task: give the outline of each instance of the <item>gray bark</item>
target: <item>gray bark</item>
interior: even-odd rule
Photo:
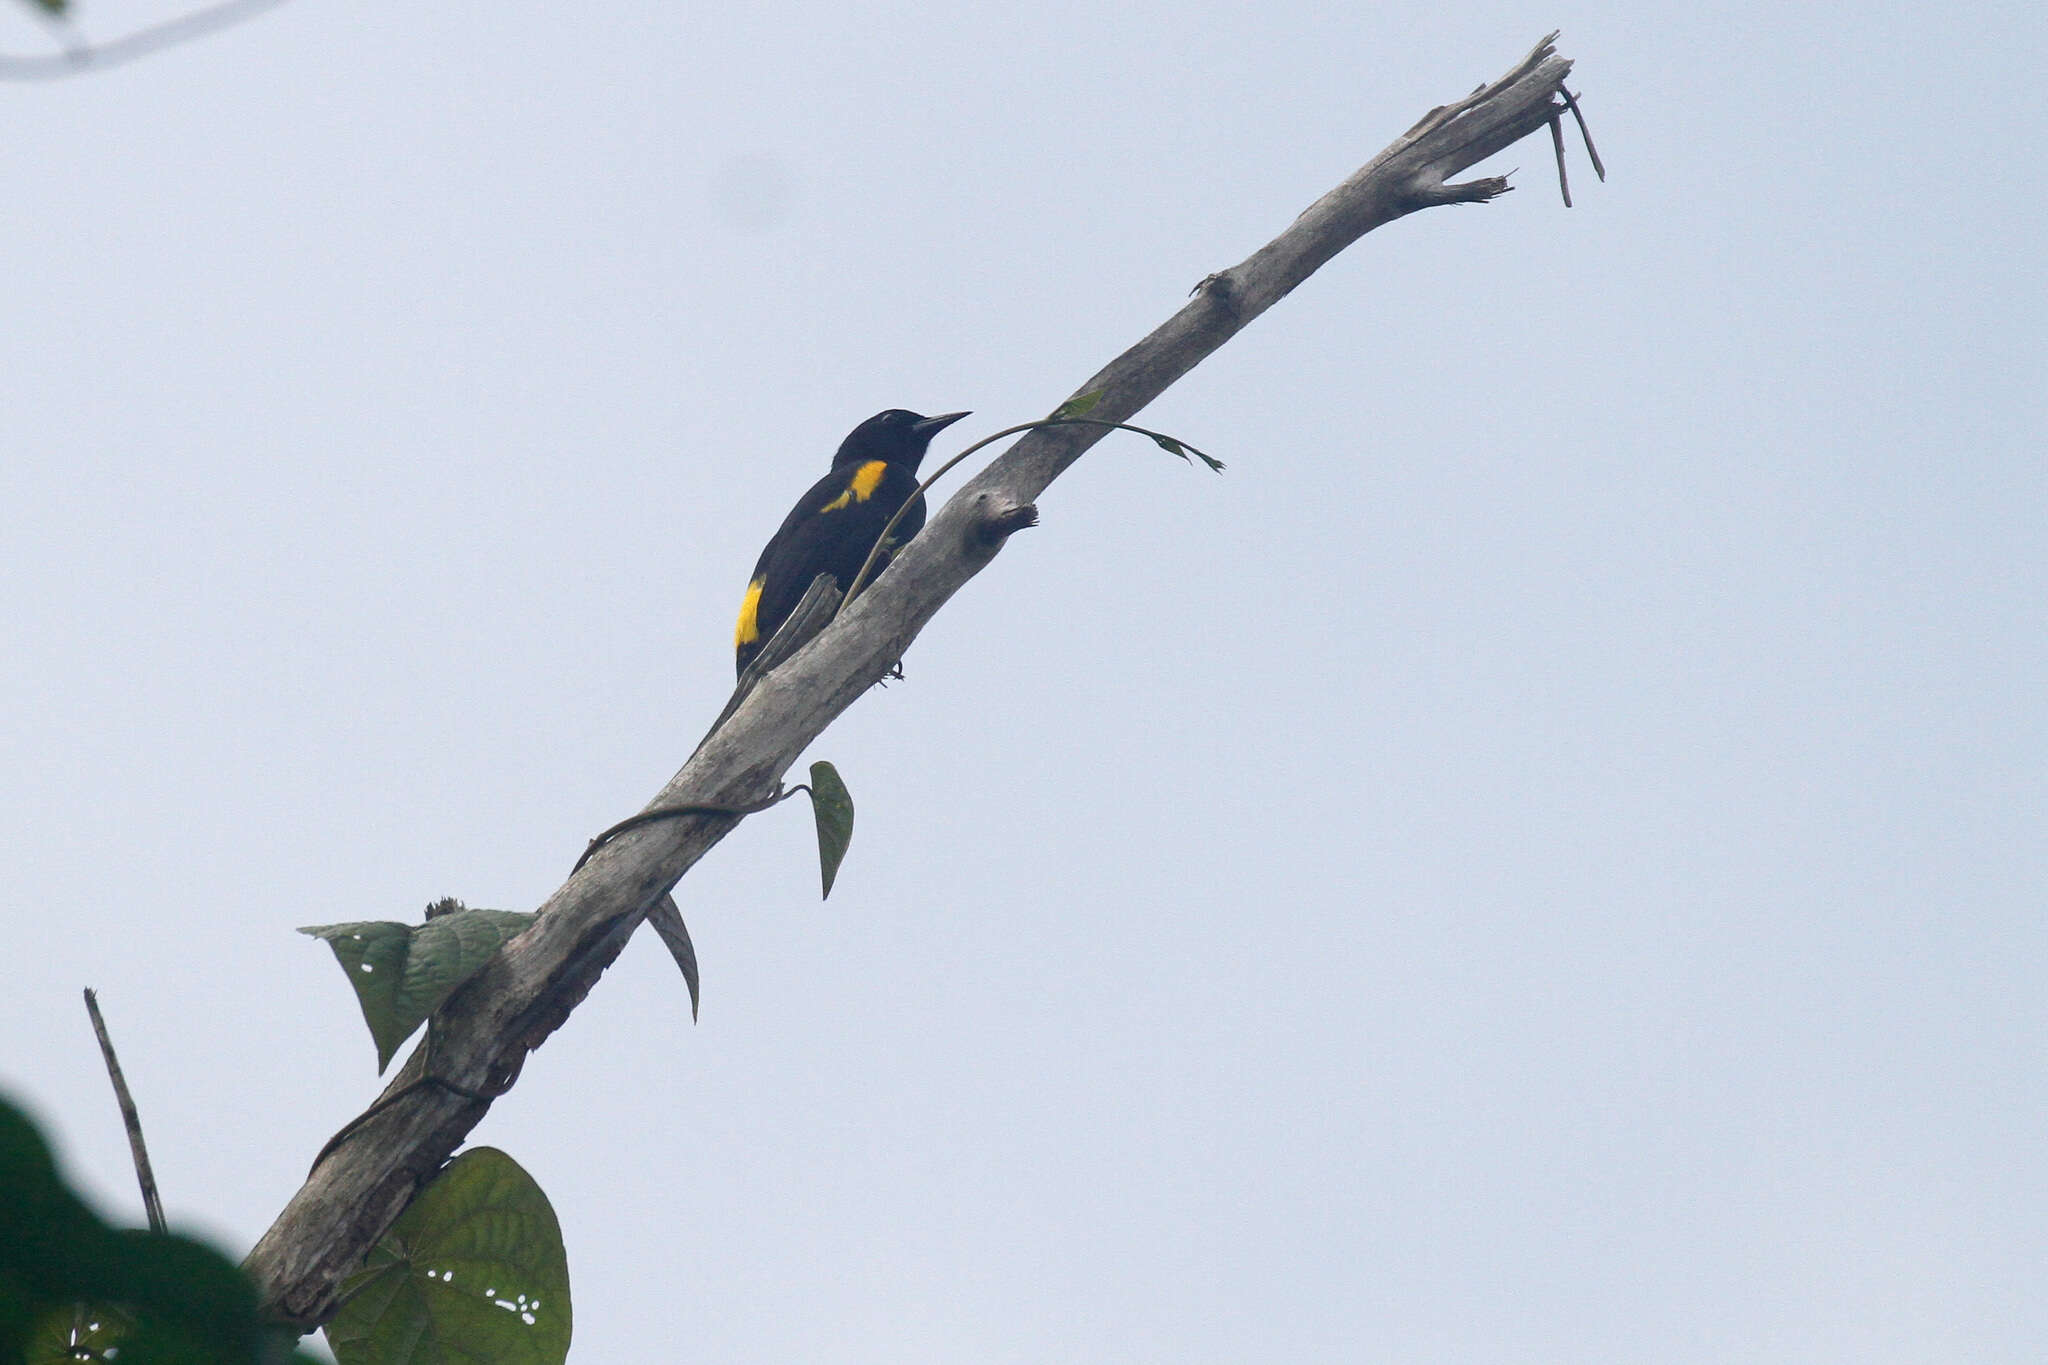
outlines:
[[[537,922],[449,1001],[367,1120],[321,1160],[246,1261],[270,1312],[310,1328],[332,1314],[342,1279],[511,1082],[526,1056],[569,1016],[645,917],[695,863],[739,822],[736,816],[699,816],[635,827],[605,846],[548,899]],[[964,485],[879,578],[818,635],[761,680],[648,806],[743,807],[774,794],[788,768],[834,719],[903,657],[923,626],[966,581],[990,562],[1038,494],[1105,433],[1096,426],[1067,426],[1030,432]],[[1088,417],[1123,422],[1366,231],[1418,210],[1442,204],[1485,203],[1510,188],[1502,177],[1452,183],[1451,177],[1552,122],[1566,109],[1558,97],[1572,64],[1553,50],[1554,33],[1503,78],[1429,114],[1245,261],[1205,279],[1176,315],[1080,386],[1076,394],[1101,393]]]

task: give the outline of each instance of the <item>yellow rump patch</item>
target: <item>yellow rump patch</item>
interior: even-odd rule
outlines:
[[[885,475],[888,467],[884,461],[868,461],[857,468],[847,490],[820,509],[821,513],[843,509],[853,502],[864,502],[870,499]]]
[[[744,595],[737,622],[735,636],[735,649],[755,642],[759,639],[758,613],[759,603],[765,583],[764,579],[756,578],[750,582]]]

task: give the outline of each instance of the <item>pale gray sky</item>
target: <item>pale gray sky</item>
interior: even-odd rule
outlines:
[[[1104,443],[1042,500],[1043,519],[948,607],[907,657],[908,681],[867,697],[821,741],[860,803],[852,855],[821,907],[808,816],[796,805],[748,821],[678,891],[704,963],[701,1025],[655,941],[637,942],[476,1133],[536,1175],[564,1223],[583,1362],[681,1354],[706,1362],[2036,1362],[2048,1354],[2048,1064],[2042,260],[2044,26],[2035,7],[1093,5],[349,6],[297,0],[248,27],[99,77],[0,88],[4,630],[0,810],[14,842],[0,1085],[32,1104],[103,1209],[139,1221],[125,1148],[76,992],[101,989],[176,1218],[240,1253],[271,1221],[323,1140],[376,1093],[371,1049],[339,971],[297,924],[411,916],[436,896],[528,909],[558,885],[589,835],[640,805],[678,765],[730,687],[730,616],[757,549],[848,428],[879,408],[974,409],[961,441],[1039,413],[1425,112],[1504,70],[1556,26],[1613,179],[1560,206],[1543,139],[1498,158],[1521,188],[1494,206],[1425,213],[1366,238],[1145,414],[1231,463],[1219,479],[1128,438]],[[156,0],[83,0],[88,31],[109,36],[175,11]],[[9,3],[0,49],[40,51],[47,36]]]

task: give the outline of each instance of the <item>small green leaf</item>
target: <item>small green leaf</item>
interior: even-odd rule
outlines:
[[[819,848],[823,898],[828,898],[839,867],[850,845],[854,820],[854,806],[848,790],[831,763],[821,761],[811,764],[810,783]]]
[[[1204,462],[1212,471],[1221,472],[1226,468],[1222,462],[1191,446],[1168,435],[1154,433],[1152,438],[1158,446],[1167,452],[1192,462],[1191,456]]]
[[[53,16],[65,17],[68,9],[68,0],[30,0],[35,4]]]
[[[462,909],[438,914],[426,924],[417,926],[394,922],[360,922],[302,927],[299,931],[328,942],[355,991],[378,1052],[380,1074],[408,1037],[461,985],[485,965],[505,943],[533,924],[533,913],[480,909]]]
[[[569,1277],[559,1224],[547,1198],[530,1176],[505,1153],[489,1147],[465,1150],[431,1181],[366,1256],[362,1270],[343,1286],[342,1306],[325,1330],[338,1365],[380,1365],[401,1361],[478,1365],[559,1365],[566,1357],[573,1329]]]
[[[1058,407],[1048,420],[1058,420],[1082,416],[1092,410],[1100,401],[1104,395],[1104,391],[1098,390],[1071,398]]]

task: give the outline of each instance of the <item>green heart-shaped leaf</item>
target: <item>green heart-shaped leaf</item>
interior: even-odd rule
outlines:
[[[325,1331],[340,1365],[561,1365],[570,1345],[572,1318],[568,1270],[558,1221],[545,1195],[527,1173],[503,1151],[477,1147],[460,1154],[425,1187],[365,1258],[363,1269],[343,1287],[344,1303]]]

